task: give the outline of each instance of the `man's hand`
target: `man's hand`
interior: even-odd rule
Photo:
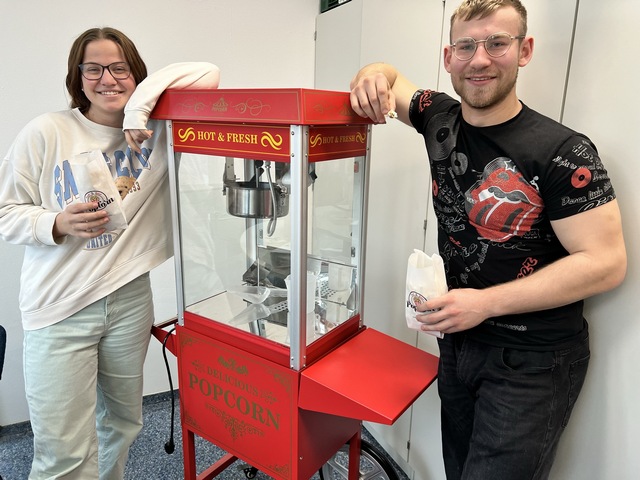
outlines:
[[[396,105],[395,96],[391,89],[388,79],[384,74],[370,66],[362,69],[358,73],[352,80],[350,84],[351,92],[350,97],[352,109],[359,115],[363,117],[367,117],[377,123],[386,123],[386,115],[391,111],[395,112]]]
[[[104,226],[109,220],[106,210],[97,210],[98,204],[94,202],[87,203],[75,203],[71,204],[60,213],[56,217],[53,229],[53,237],[57,238],[68,235],[88,239],[97,237],[105,232]]]
[[[418,88],[392,66],[384,63],[374,63],[364,67],[355,75],[350,84],[351,91],[350,102],[353,109],[358,115],[372,120],[377,123],[386,123],[386,118],[397,118],[405,124],[410,125],[409,114],[409,106],[413,95]]]
[[[418,314],[415,319],[423,323],[420,330],[427,331],[439,331],[443,333],[454,333],[475,327],[491,316],[489,305],[485,305],[487,295],[482,290],[474,289],[454,289],[439,297],[433,298],[417,306],[419,312],[431,311],[430,313]]]

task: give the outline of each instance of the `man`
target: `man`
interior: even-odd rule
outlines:
[[[584,381],[589,358],[588,327],[582,314],[584,298],[612,289],[622,282],[626,272],[626,256],[618,206],[613,187],[592,143],[585,137],[533,111],[519,101],[515,90],[518,69],[527,65],[532,57],[535,42],[527,33],[527,12],[519,0],[465,0],[451,17],[450,45],[444,47],[444,63],[460,102],[442,93],[420,90],[391,65],[379,63],[363,67],[352,80],[351,104],[356,112],[382,124],[389,113],[423,134],[430,161],[434,207],[438,221],[438,246],[445,263],[450,292],[421,304],[420,311],[434,311],[419,316],[424,331],[441,331],[438,386],[441,403],[443,451],[447,479],[511,480],[548,478],[559,440]]]

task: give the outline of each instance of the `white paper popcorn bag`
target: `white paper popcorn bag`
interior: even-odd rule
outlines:
[[[79,202],[98,202],[100,210],[106,210],[109,216],[109,222],[102,227],[109,231],[121,230],[127,228],[128,224],[123,211],[121,197],[108,166],[105,161],[102,153],[98,150],[77,154],[69,161],[79,195]]]
[[[416,313],[428,313],[426,312],[417,312],[416,307],[420,304],[428,300],[445,294],[448,290],[444,268],[443,260],[437,253],[430,256],[419,250],[415,249],[408,259],[406,283],[406,305],[405,314],[408,327],[412,329],[420,330],[422,323],[416,319]],[[441,338],[444,336],[441,332],[426,332]]]

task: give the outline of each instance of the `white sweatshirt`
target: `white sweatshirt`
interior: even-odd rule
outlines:
[[[124,129],[151,129],[155,134],[142,145],[143,155],[133,154],[127,144],[122,130],[93,123],[76,109],[44,114],[29,122],[16,138],[0,166],[0,238],[8,242],[26,246],[21,277],[20,305],[24,330],[34,330],[56,323],[109,294],[168,259],[172,254],[170,207],[167,171],[167,133],[163,122],[148,121],[149,115],[161,93],[167,88],[218,88],[220,70],[213,64],[202,62],[190,62],[171,65],[151,75],[137,86],[125,109]],[[97,149],[101,151],[113,176],[134,176],[135,184],[121,203],[129,226],[124,230],[109,232],[89,241],[70,236],[57,243],[52,236],[55,216],[70,203],[84,201],[74,190],[73,172],[69,160],[77,154]]]

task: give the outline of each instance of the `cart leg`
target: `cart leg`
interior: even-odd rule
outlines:
[[[195,452],[195,442],[194,433],[183,427],[182,429],[183,437],[183,448],[184,470],[184,480],[196,480],[197,476]]]
[[[219,460],[213,465],[200,474],[197,478],[197,480],[211,480],[219,475],[227,468],[234,463],[237,459],[237,457],[231,454],[227,453]]]
[[[359,430],[351,439],[349,443],[349,471],[348,476],[349,480],[359,480],[360,476],[360,462],[361,440],[361,431]]]

